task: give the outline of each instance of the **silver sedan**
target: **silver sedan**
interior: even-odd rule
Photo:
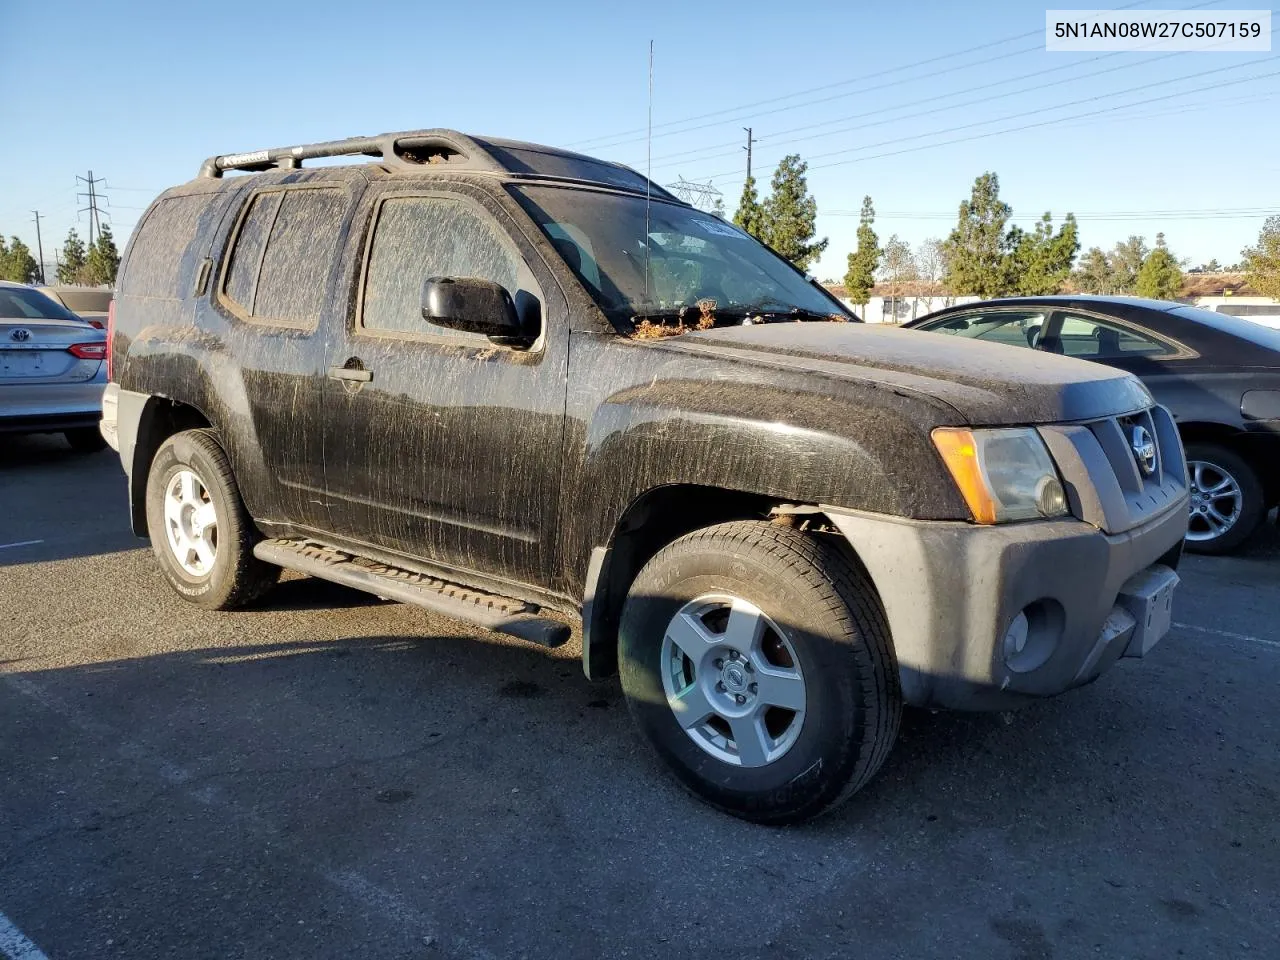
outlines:
[[[107,334],[32,287],[0,280],[0,434],[61,432],[74,449],[84,452],[99,450],[105,445],[98,428],[107,376]]]

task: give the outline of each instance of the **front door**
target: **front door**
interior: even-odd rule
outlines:
[[[337,326],[327,354],[325,462],[331,525],[337,535],[451,567],[524,583],[549,586],[562,457],[568,341],[567,306],[550,272],[500,205],[479,190],[399,182],[371,189],[358,216],[371,227],[347,254],[362,262],[346,324]],[[543,333],[530,350],[499,346],[480,335],[431,325],[421,318],[421,289],[429,277],[475,277],[495,281],[509,290],[519,310],[539,312]]]

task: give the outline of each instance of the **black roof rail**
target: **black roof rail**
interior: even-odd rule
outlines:
[[[503,168],[492,155],[471,138],[456,131],[444,129],[425,130],[382,134],[370,137],[359,137],[210,157],[201,165],[198,176],[202,178],[219,178],[228,170],[257,172],[275,169],[298,169],[304,160],[346,156],[366,156],[379,159],[389,166],[404,168],[419,167],[426,164],[447,163],[454,166],[490,172],[502,172]]]

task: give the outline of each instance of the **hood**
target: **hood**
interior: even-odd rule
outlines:
[[[1131,413],[1153,403],[1147,389],[1131,374],[1101,365],[1039,351],[938,334],[855,323],[805,322],[726,327],[690,333],[658,342],[661,348],[721,357],[840,379],[861,381],[939,401],[955,409],[967,425],[982,426],[1080,421]]]

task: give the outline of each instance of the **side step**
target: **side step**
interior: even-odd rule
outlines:
[[[255,544],[254,555],[263,561],[384,597],[418,606],[546,647],[557,647],[566,642],[572,633],[570,627],[557,621],[536,615],[539,608],[526,602],[477,591],[427,575],[387,565],[310,541],[268,539]]]

